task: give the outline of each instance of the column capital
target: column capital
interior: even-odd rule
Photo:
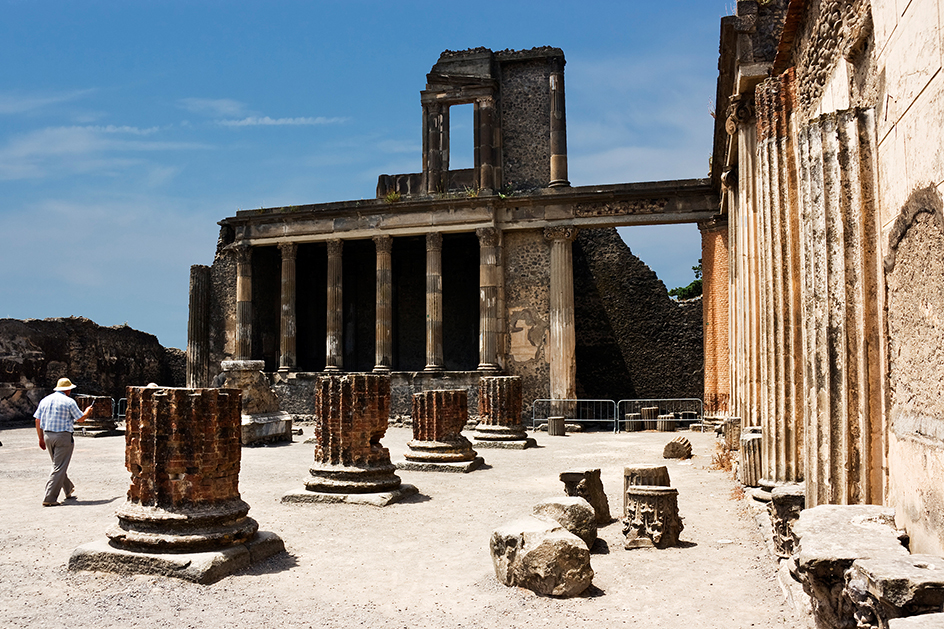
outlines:
[[[253,247],[249,244],[244,242],[236,242],[226,247],[224,251],[235,257],[237,263],[247,263],[251,261],[251,255]]]
[[[340,239],[331,239],[326,241],[327,247],[327,251],[329,256],[340,256],[342,252],[343,246],[343,241]]]
[[[480,246],[491,247],[497,246],[499,242],[500,231],[494,227],[485,227],[481,228],[477,228],[475,233],[479,240]]]
[[[376,253],[391,253],[392,249],[392,236],[388,235],[377,235],[372,238],[376,248]]]
[[[563,225],[565,226],[548,226],[544,228],[544,235],[545,239],[550,241],[559,240],[563,240],[571,243],[576,237],[578,232],[578,227]]]
[[[294,242],[280,242],[277,246],[281,253],[283,259],[292,259],[296,258],[298,245]]]
[[[426,246],[428,251],[433,250],[442,250],[442,242],[443,238],[441,233],[437,232],[426,233]]]

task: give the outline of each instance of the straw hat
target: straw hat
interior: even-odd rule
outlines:
[[[71,390],[77,387],[67,378],[60,378],[54,390],[57,391],[62,391]]]

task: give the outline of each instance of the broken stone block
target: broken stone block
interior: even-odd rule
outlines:
[[[669,487],[655,486],[630,486],[627,492],[627,513],[623,521],[623,531],[626,549],[646,547],[666,548],[678,544],[680,533],[684,527],[678,511],[677,490]]]
[[[668,443],[665,447],[663,453],[663,458],[680,459],[687,459],[692,457],[692,447],[690,441],[686,438],[680,435]]]
[[[641,413],[626,413],[624,416],[624,425],[623,430],[626,432],[631,432],[640,431],[644,429]]]
[[[577,596],[590,586],[594,574],[590,564],[590,553],[586,544],[578,537],[554,522],[533,517],[529,517],[500,527],[493,532],[490,541],[490,550],[497,579],[505,585],[523,587],[541,595],[568,597]]]
[[[592,505],[595,512],[596,521],[597,525],[606,525],[613,521],[610,512],[607,498],[602,484],[600,468],[583,471],[568,471],[560,473],[560,479],[564,484],[565,494],[582,498]]]
[[[573,496],[546,499],[533,507],[533,515],[545,518],[549,518],[583,540],[588,548],[592,547],[597,538],[597,528],[596,513],[588,501],[581,497]]]
[[[944,626],[944,612],[940,613],[934,613],[896,619],[890,619],[888,623],[888,629],[939,629]]]
[[[810,598],[817,627],[855,627],[855,605],[846,590],[846,573],[856,560],[879,558],[885,559],[906,558],[910,555],[901,543],[899,534],[894,525],[894,509],[872,505],[821,505],[801,511],[792,528],[797,540],[796,565],[794,575]]]
[[[846,591],[856,607],[855,618],[860,627],[886,627],[890,619],[944,611],[944,557],[925,555],[910,555],[905,557],[897,556],[856,560],[846,574]]]
[[[241,444],[249,446],[265,443],[292,441],[292,418],[290,414],[280,410],[278,399],[270,387],[268,380],[263,372],[265,361],[241,360],[222,361],[222,372],[215,378],[214,385],[223,388],[239,389],[242,395]]]
[[[84,422],[75,424],[74,436],[88,436],[92,437],[122,435],[122,431],[117,430],[117,422],[114,417],[114,400],[110,397],[102,396],[78,395],[74,398],[81,411],[85,411],[90,406],[94,409]]]

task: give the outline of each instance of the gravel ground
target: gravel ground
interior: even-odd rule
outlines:
[[[298,436],[293,444],[243,449],[240,489],[261,529],[275,532],[284,539],[288,551],[211,585],[198,585],[171,578],[68,571],[65,566],[74,547],[99,538],[115,520],[114,511],[124,501],[130,477],[123,464],[124,438],[78,438],[70,471],[79,499],[55,508],[42,508],[41,500],[50,465],[48,455],[38,447],[34,428],[0,430],[0,626],[36,629],[153,627],[248,628],[326,627],[331,628],[512,628],[655,627],[688,629],[796,627],[800,624],[780,592],[774,562],[730,473],[708,469],[716,444],[712,434],[688,433],[696,456],[688,462],[662,460],[662,447],[672,437],[664,433],[578,433],[559,438],[538,434],[539,448],[524,451],[480,449],[487,466],[467,474],[400,471],[402,480],[419,487],[420,495],[387,507],[335,504],[281,504],[282,493],[302,488],[314,448]],[[563,495],[560,471],[600,467],[613,516],[621,512],[622,469],[625,465],[667,463],[684,522],[681,548],[624,550],[619,520],[603,528],[591,562],[595,574],[593,585],[583,596],[567,599],[540,597],[525,589],[504,587],[495,579],[488,548],[489,535],[499,525],[529,514],[532,506],[544,498]],[[390,428],[382,442],[399,461],[411,436],[409,429]]]

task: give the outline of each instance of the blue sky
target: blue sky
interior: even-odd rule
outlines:
[[[551,45],[565,50],[570,180],[577,185],[706,177],[709,165],[720,18],[730,12],[729,3],[712,0],[588,2],[415,2],[329,1],[317,2],[87,1],[0,0],[0,316],[23,319],[83,315],[102,325],[127,325],[156,335],[165,346],[186,347],[189,266],[212,263],[220,220],[242,209],[373,197],[378,175],[421,171],[420,92],[441,51],[483,46],[496,50]],[[695,226],[624,229],[629,246],[671,287],[688,284],[700,253],[700,239]]]

